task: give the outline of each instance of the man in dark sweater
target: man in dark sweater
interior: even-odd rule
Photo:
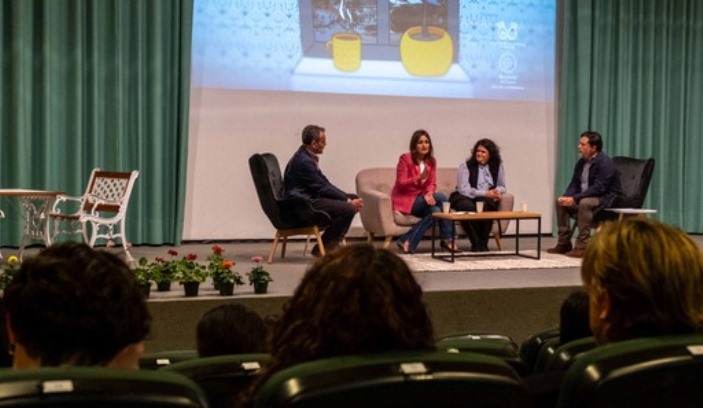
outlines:
[[[312,207],[318,210],[326,212],[332,220],[321,237],[326,250],[332,250],[343,240],[355,215],[363,205],[362,199],[353,194],[348,194],[335,186],[324,176],[319,167],[319,155],[323,153],[326,143],[326,136],[325,129],[316,125],[307,125],[302,132],[302,144],[287,164],[284,175],[285,194],[310,200]],[[319,249],[317,245],[312,250],[313,255],[319,255]]]
[[[559,238],[556,246],[548,250],[549,253],[567,254],[567,256],[581,258],[586,245],[589,239],[594,214],[599,211],[610,206],[614,199],[622,193],[619,175],[612,159],[602,151],[603,142],[600,133],[588,131],[581,134],[578,149],[581,157],[576,164],[572,178],[563,196],[557,198],[556,205],[556,210]],[[575,216],[579,232],[572,248],[571,240],[574,229],[571,224],[571,216]]]

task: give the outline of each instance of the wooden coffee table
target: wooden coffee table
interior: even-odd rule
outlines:
[[[541,214],[532,212],[512,211],[485,211],[481,213],[454,212],[446,213],[437,212],[433,214],[432,238],[431,253],[433,258],[442,259],[450,262],[454,262],[456,257],[465,256],[489,255],[493,256],[498,255],[515,255],[539,260],[541,256]],[[515,236],[515,253],[502,253],[487,252],[483,253],[463,252],[450,252],[449,255],[438,255],[435,250],[435,241],[439,238],[437,232],[437,220],[448,220],[452,221],[452,243],[455,244],[456,230],[456,223],[462,221],[511,220],[515,220],[516,225]],[[537,255],[533,256],[521,253],[519,244],[520,238],[520,220],[533,220],[537,221],[538,230],[537,233]]]

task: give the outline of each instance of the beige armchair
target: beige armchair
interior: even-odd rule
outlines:
[[[419,221],[417,217],[405,215],[392,209],[391,192],[396,178],[396,167],[391,168],[374,168],[361,170],[356,177],[356,187],[357,193],[364,201],[364,205],[360,211],[361,222],[371,243],[376,236],[385,236],[383,248],[388,248],[393,238],[407,232],[412,225]],[[442,192],[448,196],[455,190],[457,168],[438,168],[437,173],[437,191]],[[500,241],[502,233],[508,228],[509,220],[503,220],[494,222],[492,233],[499,251],[502,247]],[[506,193],[501,201],[500,211],[513,211],[514,199],[512,194]],[[465,234],[461,226],[457,223],[457,233]]]

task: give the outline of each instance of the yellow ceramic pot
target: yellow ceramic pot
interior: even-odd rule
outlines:
[[[400,41],[400,54],[402,63],[407,72],[415,76],[434,77],[444,75],[451,66],[453,59],[453,42],[451,36],[443,28],[431,26],[427,28],[428,32],[428,38],[423,38],[422,29],[421,25],[409,29],[404,33]]]

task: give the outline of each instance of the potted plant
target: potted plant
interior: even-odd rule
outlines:
[[[15,272],[19,269],[20,265],[19,258],[18,260],[17,256],[12,255],[7,258],[6,262],[0,270],[0,290],[4,290],[6,286],[10,283],[14,276]]]
[[[157,285],[157,290],[161,292],[166,291],[170,291],[171,283],[175,278],[175,274],[178,252],[171,248],[167,253],[171,256],[171,260],[167,262],[164,258],[157,257],[154,263],[151,264],[152,268],[153,278]]]
[[[184,286],[185,296],[190,297],[198,295],[198,292],[200,283],[204,282],[207,276],[206,270],[199,264],[195,261],[197,258],[197,254],[191,253],[177,261],[171,262],[175,267],[174,277],[178,282]]]
[[[254,293],[259,294],[267,293],[268,283],[273,281],[269,273],[263,267],[260,263],[264,259],[260,256],[254,256],[251,260],[255,262],[255,266],[247,274],[249,284],[254,286]]]
[[[236,263],[223,257],[224,249],[217,245],[212,247],[212,254],[208,256],[209,262],[207,268],[212,279],[214,288],[220,292],[220,295],[226,296],[230,296],[233,294],[235,285],[241,285],[244,283],[240,274],[232,269]]]
[[[133,271],[135,275],[135,278],[143,293],[145,298],[149,297],[151,288],[151,284],[155,278],[155,271],[160,264],[156,262],[150,264],[145,257],[141,257],[138,261],[137,267]]]

